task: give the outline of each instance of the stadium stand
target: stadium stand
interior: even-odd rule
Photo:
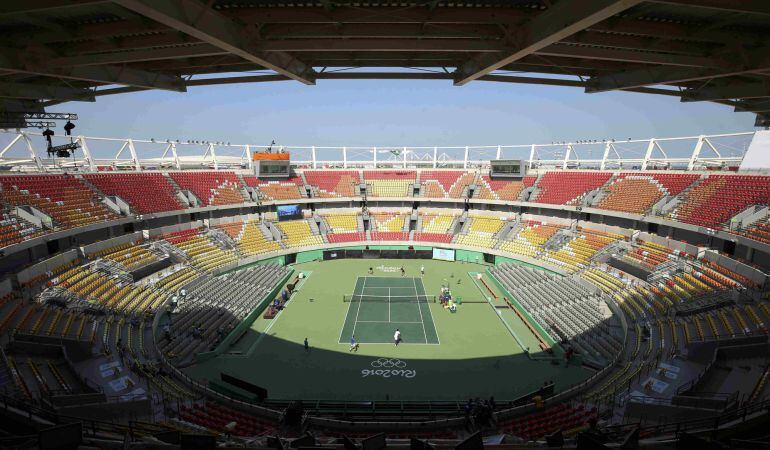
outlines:
[[[173,187],[166,177],[160,173],[107,173],[85,174],[84,178],[106,195],[119,197],[128,203],[135,212],[142,214],[148,214],[176,210],[182,207],[176,198]]]
[[[489,188],[492,194],[489,199],[494,199],[514,201],[520,200],[520,196],[523,190],[534,185],[537,177],[533,176],[524,176],[521,181],[513,181],[506,179],[493,179],[487,175],[480,177]]]
[[[0,216],[0,248],[12,245],[43,235],[44,231],[36,227],[32,224],[20,218],[4,212]]]
[[[728,222],[730,218],[749,206],[756,205],[770,205],[770,177],[746,175],[709,175],[698,184],[683,194],[682,201],[677,209],[669,215],[672,219],[705,227],[720,229]],[[730,196],[725,196],[724,192],[729,192]]]
[[[267,237],[261,230],[258,222],[252,221],[248,221],[244,226],[238,245],[239,249],[243,254],[251,256],[269,252],[278,251],[281,247],[277,241],[267,239]]]
[[[62,228],[73,228],[97,223],[108,220],[113,220],[118,217],[101,204],[95,193],[88,188],[80,179],[70,175],[47,175],[43,176],[26,175],[22,176],[0,176],[0,201],[5,204],[15,206],[33,206],[49,216],[55,221],[55,225]]]
[[[370,188],[369,195],[373,197],[410,197],[409,187],[415,183],[416,171],[364,171],[364,181]]]
[[[420,180],[422,187],[422,196],[429,198],[439,198],[450,197],[450,192],[457,192],[459,188],[455,185],[459,182],[461,183],[460,178],[466,173],[462,171],[430,171],[424,170],[420,172]],[[462,188],[459,187],[460,193],[462,193]]]
[[[204,205],[221,205],[242,203],[244,199],[240,191],[241,187],[240,183],[234,172],[219,171],[215,172],[169,172],[169,176],[180,188],[189,190],[195,194]]]
[[[166,339],[161,348],[166,355],[175,360],[182,361],[201,351],[211,350],[222,341],[242,319],[256,307],[275,286],[283,278],[288,274],[290,269],[282,266],[270,265],[259,265],[239,272],[218,277],[204,277],[189,293],[189,300],[185,301],[176,313],[171,326],[171,340]]]
[[[260,180],[253,176],[243,176],[243,179],[247,186],[257,188],[264,198],[268,200],[285,200],[300,199],[304,197],[302,194],[301,189],[304,185],[302,178],[298,176],[292,176],[285,180],[271,181]]]
[[[578,204],[585,194],[604,185],[612,177],[612,173],[608,172],[576,172],[550,171],[545,173],[537,183],[537,195],[533,201],[541,203],[556,204]]]
[[[290,248],[312,246],[323,244],[323,240],[322,235],[314,234],[308,221],[304,220],[294,220],[275,223],[284,236],[282,242],[286,247]]]
[[[306,182],[312,186],[316,187],[315,197],[327,198],[332,197],[351,197],[357,194],[358,190],[357,186],[362,182],[358,171],[325,171],[307,170],[303,172]]]

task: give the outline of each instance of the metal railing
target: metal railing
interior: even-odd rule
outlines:
[[[593,168],[605,170],[623,167],[642,170],[675,167],[690,170],[698,168],[736,166],[740,164],[754,136],[755,132],[733,133],[665,138],[564,142],[545,144],[444,146],[321,146],[283,145],[275,150],[290,153],[295,167],[386,168],[422,167],[427,168],[487,168],[492,159],[522,160],[528,168]],[[98,165],[110,165],[132,169],[167,167],[177,169],[184,167],[213,168],[252,168],[251,153],[268,147],[267,145],[194,142],[165,139],[161,140],[125,139],[79,136],[75,138],[81,149],[75,160],[58,161],[60,168],[78,166],[80,170],[95,171]],[[46,145],[41,133],[22,131],[5,131],[7,144],[0,151],[0,164],[11,164],[39,170],[54,166],[56,161],[44,157]],[[11,157],[14,151],[24,156]],[[54,140],[62,140],[64,136],[55,136]]]

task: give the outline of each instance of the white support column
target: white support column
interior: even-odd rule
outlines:
[[[465,148],[464,156],[464,160],[463,167],[466,168],[468,167],[469,148],[467,145]]]
[[[535,151],[536,147],[535,144],[532,144],[531,146],[529,158],[529,169],[531,169],[533,168],[533,164],[535,157]]]
[[[434,146],[433,153],[433,168],[437,168],[437,146]]]
[[[501,146],[499,145],[497,146],[496,159],[501,159]]]
[[[176,144],[172,142],[171,144],[171,148],[174,164],[174,166],[177,170],[181,170],[181,166],[180,163],[176,149]]]
[[[563,163],[563,169],[567,169],[567,164],[569,160],[571,153],[573,149],[571,144],[567,144],[567,149],[565,153],[565,157]]]
[[[605,170],[606,166],[606,162],[610,151],[611,146],[611,142],[607,142],[605,146],[605,147],[602,159],[600,166],[600,170]]]
[[[407,166],[407,147],[403,147],[403,155],[402,153],[403,161],[403,168],[406,168]]]
[[[26,134],[22,133],[24,139],[27,145],[27,147],[32,159],[35,163],[38,169],[42,171],[43,169],[42,162],[39,156],[37,155],[31,140]]]
[[[126,143],[128,147],[134,166],[135,170],[140,171],[141,167],[135,147],[132,139],[128,139]]]
[[[316,154],[316,150],[315,146],[312,146],[311,151],[312,164],[312,168],[315,169],[317,168]]]
[[[347,151],[346,147],[343,147],[343,168],[347,168]]]
[[[690,159],[688,166],[688,170],[693,170],[702,148],[704,140],[704,135],[699,135],[698,140]]]
[[[22,137],[22,133],[20,133],[16,135],[16,136],[13,140],[0,151],[0,158],[3,158],[6,152],[10,150]]]
[[[209,143],[209,150],[211,154],[214,165],[214,170],[218,170],[218,162],[215,151],[215,144],[211,143],[210,145]]]
[[[653,151],[655,147],[656,143],[654,138],[653,138],[649,141],[645,155],[641,166],[642,170],[647,170],[647,167]]]
[[[89,171],[97,171],[96,165],[90,152],[87,145],[86,140],[84,136],[80,135],[76,140],[79,141],[84,157],[84,161]]]
[[[253,169],[253,160],[252,158],[250,144],[249,146],[248,144],[244,146],[244,151],[246,155],[247,161],[247,166],[250,171],[254,170]]]
[[[373,147],[373,157],[374,167],[376,170],[377,166],[377,148],[375,147]]]

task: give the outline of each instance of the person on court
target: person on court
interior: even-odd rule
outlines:
[[[401,340],[401,333],[399,329],[396,329],[395,333],[394,334],[394,338],[395,346],[398,346]]]
[[[425,265],[421,266],[420,270],[421,274],[421,276],[424,276],[424,272],[425,270],[424,266]]]
[[[355,351],[356,352],[357,352],[359,348],[359,344],[357,342],[355,338],[355,336],[351,336],[350,344],[350,348],[349,352]]]
[[[405,270],[403,266],[402,266],[400,270],[401,270],[401,273],[402,277],[405,276]]]
[[[308,339],[309,338],[305,337],[304,342],[304,348],[307,353],[310,349],[309,346]]]

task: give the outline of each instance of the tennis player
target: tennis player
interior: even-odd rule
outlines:
[[[359,348],[359,344],[357,342],[355,338],[355,336],[351,336],[350,347],[349,353],[350,352],[355,351],[357,352]]]
[[[399,329],[396,329],[395,333],[394,334],[394,338],[395,346],[398,346],[401,340],[401,333]]]

